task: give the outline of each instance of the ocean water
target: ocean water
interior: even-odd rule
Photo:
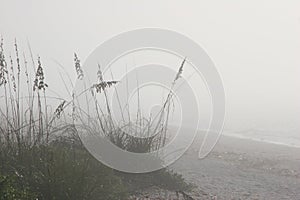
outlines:
[[[250,130],[236,131],[225,130],[222,134],[228,136],[252,140],[262,142],[275,144],[288,146],[293,147],[300,148],[300,131],[295,130],[291,130],[287,131],[287,130],[278,131],[274,131],[257,129],[248,129]]]
[[[234,128],[230,129],[229,128],[225,128],[222,132],[221,134],[227,136],[239,138],[243,139],[247,139],[256,141],[268,143],[293,147],[300,148],[300,130],[297,128],[292,129],[288,130],[284,129],[280,130],[277,127],[276,130],[261,129],[257,128],[249,129],[240,129],[238,130]],[[188,127],[183,127],[182,125],[183,136],[182,140],[185,140],[187,138],[187,134],[193,134],[195,130],[191,129]],[[180,128],[175,126],[170,126],[168,130],[169,130],[172,136],[173,137],[177,130],[181,129]],[[201,134],[205,134],[207,130],[207,127],[200,127],[200,129],[198,129],[198,133]]]

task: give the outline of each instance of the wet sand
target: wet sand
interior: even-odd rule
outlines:
[[[197,159],[199,143],[195,142],[191,147],[180,159],[170,166],[185,177],[188,182],[193,183],[196,187],[190,195],[195,199],[287,199],[300,199],[300,148],[296,148],[280,145],[272,144],[245,139],[241,139],[227,136],[222,136],[212,153],[206,158],[201,160]]]

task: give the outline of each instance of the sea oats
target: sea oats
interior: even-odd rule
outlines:
[[[13,91],[16,92],[17,86],[16,85],[16,81],[14,73],[13,60],[11,56],[10,57],[11,71],[10,75],[13,86]]]
[[[109,81],[104,81],[103,74],[100,68],[100,65],[98,65],[98,69],[97,73],[98,83],[93,85],[92,88],[94,88],[96,91],[96,93],[101,93],[105,89],[110,87],[118,83],[118,81],[113,81],[115,80]]]
[[[4,85],[8,82],[7,81],[6,77],[8,72],[7,69],[7,64],[5,60],[4,52],[3,47],[3,38],[1,38],[0,49],[0,86]]]
[[[45,79],[43,70],[42,65],[40,59],[40,57],[38,57],[38,67],[36,73],[36,77],[35,77],[33,90],[35,91],[36,89],[41,90],[41,89],[45,90],[46,86],[47,87],[49,86],[44,82],[44,78]]]
[[[179,79],[180,79],[183,72],[183,68],[186,61],[186,58],[183,59],[185,60],[183,60],[179,69],[173,82],[174,83]]]
[[[57,118],[60,118],[62,111],[63,113],[65,103],[66,103],[65,99],[63,102],[59,104],[59,105],[56,109],[54,113]]]
[[[75,68],[77,75],[77,79],[82,80],[83,76],[84,76],[83,71],[81,67],[80,60],[75,52],[74,55]]]
[[[15,38],[15,45],[14,43],[15,49],[16,57],[17,67],[17,71],[19,77],[21,69],[20,64],[19,52],[18,49],[17,41]]]
[[[95,84],[91,87],[97,90],[96,91],[97,93],[101,93],[105,88],[108,88],[118,83],[118,81],[102,81],[101,83]]]

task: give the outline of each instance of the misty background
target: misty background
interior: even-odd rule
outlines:
[[[46,80],[52,83],[51,87],[57,88],[57,92],[63,94],[60,84],[54,85],[52,80],[57,80],[58,61],[72,77],[76,77],[73,65],[73,53],[77,52],[82,61],[100,44],[113,36],[122,32],[145,27],[153,27],[164,28],[176,31],[187,36],[202,46],[214,62],[222,77],[226,94],[226,113],[225,131],[243,132],[252,130],[259,131],[270,131],[269,134],[298,137],[299,141],[300,120],[300,61],[299,57],[300,47],[300,16],[299,12],[300,2],[296,0],[282,1],[258,0],[241,2],[236,0],[222,1],[202,1],[198,0],[184,1],[133,0],[129,1],[114,0],[106,1],[65,1],[53,0],[49,1],[25,0],[0,0],[1,5],[0,20],[0,34],[4,37],[5,46],[13,52],[13,42],[16,37],[21,48],[26,50],[28,40],[34,52],[41,56],[46,73]]]

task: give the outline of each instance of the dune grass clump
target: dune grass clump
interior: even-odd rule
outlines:
[[[30,50],[31,60],[29,63],[24,53],[20,59],[18,46],[15,41],[15,56],[9,56],[9,61],[7,62],[4,50],[3,41],[1,39],[0,54],[0,89],[1,93],[0,116],[0,199],[79,199],[126,199],[127,195],[127,191],[120,178],[116,176],[113,170],[105,166],[96,160],[89,154],[81,143],[77,136],[77,131],[73,124],[65,119],[69,116],[64,113],[66,106],[72,105],[72,101],[68,101],[57,97],[51,97],[58,100],[58,106],[52,111],[47,91],[51,84],[47,85],[45,71],[40,56],[34,57]]]
[[[40,56],[35,56],[29,47],[30,59],[26,57],[25,53],[20,54],[17,42],[14,43],[14,54],[9,56],[5,55],[3,39],[1,39],[0,50],[0,156],[0,199],[79,199],[126,199],[129,193],[137,189],[154,185],[158,185],[165,188],[174,189],[186,189],[188,186],[180,175],[166,169],[147,174],[135,175],[118,172],[105,166],[90,155],[79,139],[75,123],[88,116],[81,114],[80,109],[75,103],[77,99],[74,93],[69,92],[70,96],[66,99],[59,97],[49,97],[48,92],[52,83],[48,83],[44,65]],[[125,120],[121,123],[113,119],[109,103],[108,90],[119,83],[115,80],[105,80],[100,67],[97,73],[98,82],[89,86],[87,92],[91,92],[96,106],[97,117],[88,120],[98,123],[99,133],[124,150],[140,153],[156,150],[165,145],[168,122],[173,94],[171,90],[162,106],[162,109],[155,119],[147,119],[137,112],[137,118]],[[79,57],[74,53],[74,63],[78,81],[84,79],[84,71],[81,66]],[[183,72],[184,59],[172,84],[172,88]],[[105,100],[104,108],[99,105],[97,98],[100,94]],[[132,136],[133,131],[136,136],[145,135],[154,136],[144,138],[140,138]],[[56,105],[53,110],[53,98]],[[153,131],[158,134],[152,135]]]
[[[139,102],[135,119],[128,116],[125,120],[124,115],[130,116],[130,112],[127,108],[127,113],[121,112],[122,120],[115,121],[111,112],[112,109],[110,103],[108,92],[107,90],[117,84],[119,82],[115,80],[106,81],[99,65],[97,75],[98,82],[91,86],[93,99],[93,105],[95,104],[96,117],[94,118],[87,116],[96,122],[103,136],[107,137],[110,141],[119,147],[127,151],[138,153],[146,153],[158,150],[166,144],[168,127],[169,119],[172,108],[171,107],[174,95],[173,90],[177,82],[181,77],[186,59],[184,59],[181,64],[171,86],[166,98],[162,104],[162,107],[158,114],[152,118],[146,117],[142,115]],[[101,94],[104,99],[104,105],[100,105],[97,96]],[[118,106],[121,108],[122,106],[118,98]],[[118,97],[118,90],[115,89],[117,96]],[[138,95],[138,97],[138,103],[140,100]],[[90,105],[87,101],[86,105]]]

